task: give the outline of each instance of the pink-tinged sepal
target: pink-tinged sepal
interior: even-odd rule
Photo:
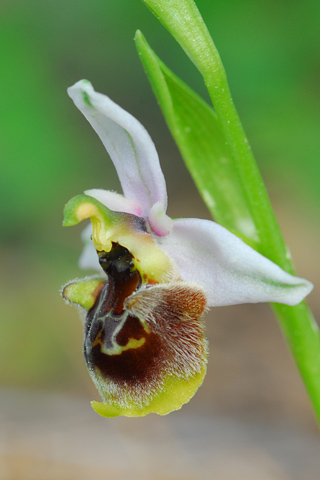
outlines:
[[[161,202],[166,211],[167,203],[167,197],[165,181],[159,162],[158,155],[153,142],[145,128],[131,115],[116,104],[108,96],[95,92],[90,82],[81,80],[68,89],[68,93],[78,108],[88,120],[100,138],[109,154],[117,171],[125,197],[133,201],[142,207],[145,217],[154,203]]]

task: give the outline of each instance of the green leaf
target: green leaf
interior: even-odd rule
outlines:
[[[230,150],[224,140],[217,116],[213,109],[171,71],[156,55],[149,46],[141,32],[137,31],[135,38],[136,44],[143,65],[171,132],[180,150],[188,168],[206,204],[215,220],[230,230],[235,232],[245,239],[257,240],[254,227],[242,188],[232,163]]]
[[[168,30],[177,41],[195,65],[203,77],[215,110],[223,139],[230,152],[230,168],[233,172],[233,181],[237,183],[238,198],[233,197],[233,208],[237,208],[238,203],[245,202],[250,213],[249,226],[244,220],[245,230],[251,231],[250,237],[255,241],[257,250],[278,264],[288,272],[293,273],[292,265],[288,259],[288,253],[284,243],[259,171],[254,158],[247,138],[232,100],[225,71],[218,52],[207,28],[193,0],[142,0]],[[228,228],[228,223],[222,220],[221,224]]]

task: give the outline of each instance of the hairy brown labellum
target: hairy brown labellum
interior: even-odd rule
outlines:
[[[205,366],[207,345],[204,336],[204,327],[202,316],[206,306],[206,298],[202,288],[192,283],[181,281],[152,285],[142,283],[139,271],[134,267],[132,255],[127,249],[114,243],[112,250],[99,256],[100,263],[107,275],[108,279],[102,289],[94,305],[87,314],[84,338],[84,356],[91,375],[105,402],[115,402],[119,405],[125,406],[133,402],[137,405],[147,405],[162,388],[167,377],[172,376],[187,379],[202,371]]]

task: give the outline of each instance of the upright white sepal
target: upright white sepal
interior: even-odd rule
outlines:
[[[142,207],[142,215],[146,217],[150,209],[155,203],[160,202],[166,211],[167,203],[167,197],[165,180],[159,162],[158,155],[153,142],[148,133],[138,120],[124,110],[105,95],[95,92],[90,82],[82,80],[68,89],[68,93],[76,105],[90,123],[100,138],[108,152],[117,171],[124,195]]]

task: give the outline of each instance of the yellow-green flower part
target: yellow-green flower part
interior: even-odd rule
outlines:
[[[78,195],[70,200],[65,206],[63,226],[70,226],[75,225],[84,220],[90,218],[93,229],[92,239],[98,253],[105,252],[109,252],[112,248],[112,243],[117,243],[127,248],[133,256],[133,263],[150,281],[154,282],[167,281],[177,275],[176,269],[174,264],[168,257],[157,245],[148,231],[148,227],[143,218],[130,214],[111,211],[97,200],[87,195]]]

